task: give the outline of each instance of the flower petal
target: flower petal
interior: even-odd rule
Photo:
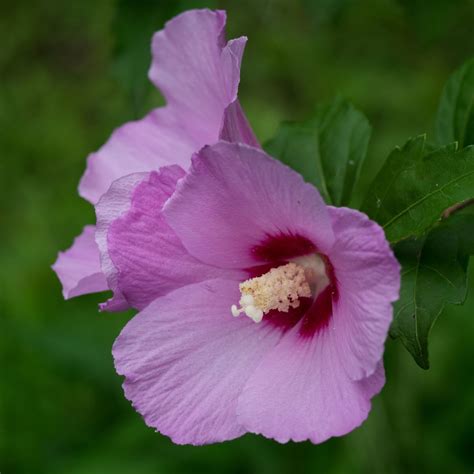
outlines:
[[[107,280],[109,287],[113,292],[113,297],[101,305],[101,310],[114,311],[120,311],[128,309],[130,306],[120,289],[118,283],[118,272],[110,256],[108,249],[108,231],[111,224],[129,209],[134,190],[148,175],[148,173],[135,173],[115,181],[111,186],[107,193],[102,196],[95,208],[97,220],[96,233],[95,237],[100,254],[101,268]]]
[[[261,150],[244,145],[221,142],[215,145],[205,147],[195,156],[189,173],[179,184],[175,193],[165,206],[164,211],[165,217],[190,253],[199,259],[207,263],[228,268],[246,268],[261,262],[252,249],[273,236],[286,235],[295,235],[313,242],[323,253],[332,246],[334,237],[328,212],[319,192],[311,185],[304,182],[301,176],[284,165],[268,156]]]
[[[370,378],[355,382],[348,378],[339,360],[338,353],[339,349],[336,338],[332,331],[322,331],[312,338],[301,338],[298,326],[283,336],[282,340],[265,356],[246,384],[237,404],[238,420],[250,431],[276,440],[280,442],[309,440],[315,443],[320,443],[331,437],[344,435],[358,426],[366,419],[371,407],[370,398],[379,392],[384,383],[383,365],[379,362],[378,369]]]
[[[334,331],[338,334],[341,360],[349,377],[354,380],[362,379],[373,373],[383,354],[385,342],[392,319],[393,312],[392,303],[398,299],[400,284],[400,267],[386,239],[382,228],[363,214],[353,209],[328,207],[331,217],[336,238],[334,246],[329,253],[329,258],[334,268],[339,292],[338,301],[334,304],[333,317]]]
[[[220,139],[226,141],[247,144],[260,149],[260,145],[253,132],[243,111],[239,101],[235,101],[227,107],[225,111],[224,118],[220,134]]]
[[[166,165],[177,164],[185,168],[189,165],[192,154],[206,144],[217,142],[223,121],[225,109],[236,100],[240,74],[240,64],[246,38],[239,38],[224,45],[225,12],[193,9],[170,20],[163,30],[155,34],[152,44],[153,60],[149,75],[151,79],[162,91],[167,101],[167,106],[153,111],[144,118],[118,128],[102,148],[89,156],[87,169],[81,180],[79,187],[80,195],[95,204],[114,180],[132,173],[154,170]]]
[[[280,337],[281,332],[270,325],[257,325],[247,318],[233,318],[230,313],[230,305],[240,297],[238,287],[233,281],[213,280],[183,287],[153,302],[129,322],[114,344],[113,353],[117,372],[125,377],[124,388],[126,396],[147,423],[179,444],[203,444],[227,440],[241,436],[245,431],[237,421],[235,412],[238,397],[246,381],[265,352],[275,345]]]
[[[142,309],[155,299],[175,289],[188,284],[220,277],[226,277],[237,281],[245,279],[245,274],[240,271],[223,270],[200,262],[187,252],[174,232],[165,221],[161,213],[163,204],[173,194],[178,180],[186,173],[178,166],[162,167],[158,172],[136,174],[117,180],[101,199],[97,207],[98,227],[98,240],[104,264],[104,269],[115,292],[124,297],[133,308]]]
[[[95,226],[86,226],[81,234],[75,239],[73,244],[69,249],[64,252],[60,252],[56,261],[52,267],[61,282],[63,289],[63,297],[67,299],[84,294],[104,291],[108,289],[107,281],[101,270],[99,252],[94,238]]]
[[[240,78],[240,65],[247,38],[243,37],[225,43],[225,33],[226,13],[222,11],[213,11],[205,9],[189,11],[177,16],[168,22],[163,30],[156,33],[152,42],[153,60],[149,73],[150,79],[163,94],[168,104],[175,112],[181,124],[189,134],[202,144],[215,142],[220,129],[225,108],[236,100]]]
[[[150,171],[166,165],[177,164],[187,167],[192,153],[205,143],[198,143],[187,134],[167,106],[166,108],[156,109],[140,120],[128,123],[115,130],[109,140],[96,152],[89,155],[87,162],[87,168],[81,180],[79,187],[79,194],[85,199],[95,204],[115,180],[122,177],[133,173]]]

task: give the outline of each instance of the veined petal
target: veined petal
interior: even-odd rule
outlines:
[[[378,362],[382,357],[387,336],[393,313],[392,303],[398,299],[400,284],[400,266],[391,249],[380,226],[361,213],[353,209],[328,207],[336,239],[333,247],[329,253],[337,281],[339,297],[333,308],[332,320],[340,349],[339,356],[349,377],[354,380],[365,378],[374,372]]]
[[[56,261],[52,267],[61,282],[63,289],[63,297],[67,299],[84,294],[104,291],[108,289],[106,278],[102,272],[100,264],[99,251],[94,238],[95,230],[95,226],[85,226],[83,231],[75,240],[72,246],[64,252],[60,252]]]
[[[258,149],[244,145],[222,142],[203,148],[194,158],[189,173],[178,185],[176,191],[164,208],[165,217],[189,252],[197,258],[210,264],[228,268],[246,268],[263,262],[252,250],[273,237],[284,235],[297,236],[314,244],[318,250],[324,253],[332,247],[334,236],[328,211],[318,191],[312,185],[305,183],[301,176]]]
[[[244,278],[243,272],[220,269],[200,262],[187,252],[174,232],[165,221],[161,213],[163,204],[173,194],[178,180],[186,173],[178,166],[162,167],[158,172],[136,174],[117,180],[101,199],[97,207],[98,229],[97,237],[101,252],[104,270],[115,293],[122,296],[133,308],[142,309],[156,298],[182,286],[197,282],[220,277],[226,277],[238,281]]]
[[[320,443],[331,437],[344,435],[358,426],[366,419],[371,407],[370,399],[379,392],[385,382],[382,362],[378,363],[378,369],[371,377],[357,382],[350,380],[338,358],[339,347],[336,334],[328,330],[319,332],[312,338],[301,339],[299,328],[295,327],[283,336],[281,340],[264,358],[247,382],[239,399],[237,411],[238,419],[247,430],[281,442],[309,440],[314,443]]]
[[[236,100],[240,74],[240,65],[246,38],[240,38],[224,43],[225,13],[220,11],[192,10],[179,15],[167,23],[163,30],[155,34],[152,44],[153,60],[149,74],[150,78],[162,91],[167,101],[167,106],[153,111],[141,120],[129,123],[117,129],[102,148],[89,156],[87,169],[80,182],[79,191],[81,196],[95,204],[114,180],[133,173],[155,170],[162,166],[177,164],[185,168],[189,165],[192,154],[206,144],[217,142],[222,127],[225,109]],[[233,115],[226,121],[235,119]]]
[[[124,389],[127,397],[149,426],[170,437],[175,443],[196,445],[229,440],[240,436],[246,432],[236,418],[237,399],[246,381],[260,360],[277,342],[281,336],[281,331],[269,325],[257,325],[247,318],[233,318],[229,312],[230,305],[239,297],[238,286],[233,282],[214,280],[183,287],[153,302],[129,322],[114,344],[113,353],[117,372],[125,376]]]

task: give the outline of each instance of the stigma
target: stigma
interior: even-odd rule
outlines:
[[[307,269],[298,263],[290,262],[289,264],[274,268],[260,277],[252,278],[243,282],[239,286],[241,297],[239,302],[240,308],[232,304],[231,311],[233,316],[236,317],[243,313],[257,323],[261,322],[265,314],[272,310],[287,312],[292,308],[297,308],[300,304],[300,298],[311,297],[312,293],[310,284],[307,280]]]

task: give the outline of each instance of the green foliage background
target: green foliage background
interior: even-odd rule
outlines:
[[[281,120],[302,120],[310,116],[317,104],[341,93],[366,114],[374,128],[366,162],[356,192],[356,204],[392,148],[410,137],[431,130],[441,88],[451,72],[473,54],[474,1],[470,0],[233,0],[229,1],[133,0],[83,0],[79,2],[21,0],[3,4],[0,19],[0,368],[0,473],[50,474],[235,473],[395,473],[472,472],[474,465],[474,286],[464,307],[447,307],[430,340],[431,369],[426,372],[417,367],[399,341],[388,341],[385,360],[388,380],[382,395],[376,398],[368,421],[351,435],[316,446],[307,443],[282,445],[251,435],[229,443],[201,448],[176,446],[147,427],[123,397],[110,352],[112,342],[130,315],[99,314],[95,306],[104,296],[91,296],[63,302],[58,281],[50,269],[58,250],[66,248],[85,223],[94,221],[93,209],[74,193],[88,153],[100,147],[114,128],[163,102],[147,80],[150,37],[172,15],[192,7],[218,7],[228,9],[228,36],[248,35],[239,96],[261,142],[272,136]]]

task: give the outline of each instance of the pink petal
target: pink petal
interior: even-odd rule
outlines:
[[[334,330],[338,335],[338,340],[341,348],[339,355],[349,377],[354,380],[362,379],[373,373],[378,362],[383,357],[384,345],[392,319],[392,303],[398,299],[400,283],[400,267],[390,247],[380,226],[361,213],[352,209],[329,207],[335,235],[335,243],[328,256],[334,268],[340,296],[334,306],[333,320]]]
[[[149,74],[150,78],[162,91],[167,101],[167,107],[153,111],[142,120],[126,124],[115,131],[107,143],[97,152],[88,157],[88,166],[79,186],[81,196],[93,203],[97,202],[113,181],[128,174],[153,170],[166,165],[177,164],[187,169],[192,154],[206,144],[217,142],[222,125],[226,108],[236,100],[240,74],[240,65],[246,38],[240,38],[231,41],[226,45],[224,41],[225,13],[220,11],[195,10],[184,13],[169,21],[163,30],[155,34],[152,44],[153,60]]]
[[[74,241],[73,246],[64,252],[60,252],[56,261],[52,268],[56,273],[63,287],[63,297],[67,299],[84,294],[98,292],[107,290],[108,288],[106,279],[101,270],[98,249],[94,239],[95,226],[85,226],[83,231]]]
[[[247,144],[255,147],[260,148],[259,143],[254,134],[251,128],[239,102],[236,100],[227,107],[225,111],[224,118],[220,135],[220,139],[226,141]]]
[[[119,288],[118,281],[118,272],[110,256],[108,248],[108,231],[112,223],[121,216],[128,211],[135,188],[144,180],[147,178],[149,173],[137,173],[121,178],[113,183],[107,193],[103,195],[98,203],[95,207],[97,220],[96,240],[99,250],[102,270],[107,279],[109,287],[114,293],[112,298],[100,306],[102,310],[119,311],[127,309],[129,305]]]
[[[149,73],[150,79],[163,94],[168,104],[173,108],[182,126],[203,145],[217,140],[216,132],[219,133],[225,108],[236,100],[240,76],[240,65],[247,38],[243,37],[225,43],[225,31],[226,15],[225,11],[195,10],[179,15],[168,22],[163,30],[156,33],[152,40],[153,61]]]
[[[168,108],[156,109],[140,120],[128,123],[115,130],[109,140],[96,152],[88,156],[87,167],[79,186],[79,194],[94,205],[107,190],[113,181],[129,174],[153,170],[165,165],[176,164],[187,167],[192,153],[205,143],[200,144],[187,134]]]
[[[97,207],[98,225],[99,230],[98,237],[101,250],[106,265],[105,269],[112,287],[127,300],[132,307],[142,309],[157,297],[162,296],[175,289],[188,284],[224,276],[239,281],[246,279],[244,272],[224,270],[200,262],[187,252],[174,232],[165,221],[161,213],[163,203],[173,194],[177,181],[186,173],[178,166],[162,167],[159,172],[135,175],[117,180],[103,197]]]
[[[302,339],[299,333],[299,328],[295,327],[289,332],[285,334],[279,344],[267,353],[246,384],[237,404],[238,419],[248,431],[266,436],[280,442],[309,440],[315,443],[320,443],[331,437],[344,435],[360,425],[367,418],[371,405],[370,400],[382,387],[384,383],[383,364],[379,363],[377,371],[370,378],[355,382],[350,380],[340,362],[338,354],[341,350],[332,331],[322,331],[310,339]]]
[[[247,318],[233,318],[230,314],[230,305],[239,299],[238,285],[234,282],[214,280],[184,287],[156,300],[129,322],[114,344],[113,353],[117,372],[125,376],[124,389],[127,397],[149,426],[172,438],[175,443],[197,445],[228,440],[241,436],[246,431],[237,421],[235,412],[238,398],[244,384],[262,357],[279,340],[281,332],[270,325],[257,325]]]
[[[262,261],[251,251],[272,237],[283,235],[299,236],[315,244],[318,249],[324,253],[332,246],[334,238],[330,219],[325,205],[317,189],[304,182],[301,176],[284,165],[268,156],[263,151],[244,145],[221,142],[213,146],[205,147],[195,156],[189,174],[179,183],[175,193],[165,206],[164,211],[165,217],[189,252],[197,258],[207,263],[228,268],[246,268]]]

